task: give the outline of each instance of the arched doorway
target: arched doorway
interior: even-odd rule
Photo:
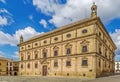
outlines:
[[[14,76],[17,76],[17,72],[14,72]]]

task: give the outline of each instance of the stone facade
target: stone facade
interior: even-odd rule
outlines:
[[[88,77],[92,77],[94,78],[102,76],[109,75],[114,73],[114,52],[116,48],[116,47],[111,38],[107,32],[99,17],[95,16],[97,15],[96,9],[97,7],[94,3],[92,7],[91,6],[92,14],[91,12],[91,17],[89,18],[84,19],[65,26],[44,34],[34,37],[29,40],[25,41],[23,41],[23,37],[21,36],[20,40],[20,44],[18,44],[19,48],[19,75],[27,75],[54,76],[69,76]]]
[[[0,76],[7,75],[6,70],[7,72],[7,61],[3,59],[2,58],[1,56],[0,59]]]
[[[8,58],[0,57],[0,75],[3,76],[11,76],[18,75],[18,71],[19,63],[18,61],[12,60]]]
[[[10,60],[12,59],[7,59],[7,75],[10,76],[14,76],[18,75],[19,62],[18,61]]]

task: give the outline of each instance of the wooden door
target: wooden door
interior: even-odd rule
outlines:
[[[47,75],[47,66],[45,64],[42,68],[42,75],[45,76]]]

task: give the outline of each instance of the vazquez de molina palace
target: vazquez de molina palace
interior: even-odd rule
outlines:
[[[97,7],[94,2],[91,8],[91,15],[90,17],[73,23],[62,27],[47,33],[41,34],[43,35],[36,36],[26,41],[23,41],[24,37],[25,36],[20,36],[20,43],[18,44],[19,48],[19,75],[31,75],[50,76],[71,76],[86,77],[90,77],[94,78],[113,74],[114,72],[114,56],[115,56],[114,52],[116,48],[115,44],[114,43],[105,28],[99,17],[97,17]]]

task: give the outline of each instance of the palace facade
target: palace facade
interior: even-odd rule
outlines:
[[[91,17],[78,21],[68,25],[62,27],[47,33],[42,34],[38,36],[32,38],[26,41],[23,41],[23,36],[20,37],[20,43],[18,44],[19,48],[19,75],[31,75],[50,76],[69,76],[88,77],[92,77],[94,78],[112,74],[114,73],[114,56],[115,56],[114,52],[116,48],[115,44],[114,43],[106,30],[99,17],[97,17],[97,7],[94,2],[91,8]]]

